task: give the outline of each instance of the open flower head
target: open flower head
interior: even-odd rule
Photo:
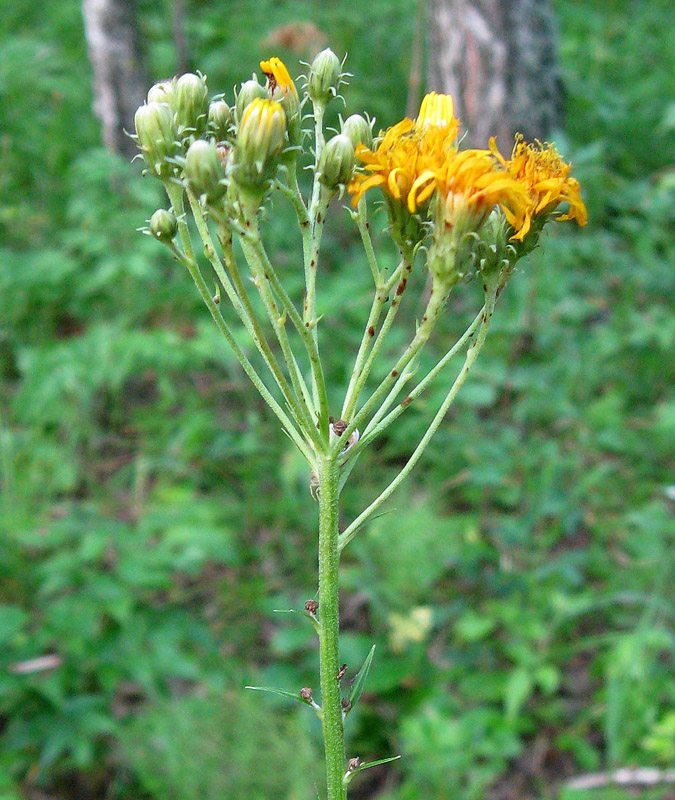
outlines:
[[[431,93],[424,98],[416,121],[406,118],[380,134],[373,150],[359,144],[356,149],[356,155],[363,165],[363,171],[356,175],[348,187],[353,196],[352,203],[355,207],[363,195],[372,187],[380,187],[388,207],[394,235],[407,231],[404,238],[419,238],[422,230],[419,223],[413,224],[410,217],[422,210],[436,188],[432,180],[425,180],[423,184],[419,182],[420,177],[434,174],[456,147],[456,139],[459,125],[454,116],[451,96]]]
[[[524,187],[497,163],[489,150],[469,149],[452,153],[445,159],[441,168],[421,175],[413,189],[411,201],[415,202],[415,193],[428,193],[431,183],[438,191],[438,202],[443,205],[444,211],[441,221],[446,228],[456,226],[458,213],[471,216],[470,229],[477,230],[495,206],[500,205],[513,229],[520,232],[525,222],[528,195]]]
[[[417,193],[435,192],[433,204],[434,229],[428,263],[433,275],[450,285],[462,277],[468,269],[475,265],[475,250],[479,241],[477,235],[495,207],[499,207],[514,230],[518,231],[524,224],[528,195],[524,188],[504,169],[489,151],[476,149],[450,152],[439,169],[429,170],[419,176],[408,202],[416,202]]]
[[[570,205],[568,212],[556,218],[560,220],[575,219],[581,227],[586,224],[587,218],[586,208],[580,196],[580,188],[577,180],[569,176],[571,166],[563,161],[553,144],[526,144],[521,137],[517,137],[510,161],[505,160],[498,149],[494,138],[490,142],[490,149],[509,174],[524,188],[528,196],[523,223],[512,238],[522,241],[531,229],[534,221],[544,222],[563,201]]]
[[[268,81],[271,95],[278,86],[283,94],[293,94],[296,99],[298,98],[297,90],[287,68],[281,59],[277,57],[270,57],[272,58],[260,62],[260,67]]]

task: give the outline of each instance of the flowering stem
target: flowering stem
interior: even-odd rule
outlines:
[[[307,209],[298,184],[296,166],[294,162],[288,169],[288,186],[279,181],[275,182],[277,187],[293,204],[301,231],[304,236],[304,232],[309,226],[309,217]]]
[[[373,409],[384,399],[408,365],[422,348],[428,339],[447,300],[452,284],[445,285],[440,282],[434,284],[422,321],[414,337],[393,368],[349,423],[347,428],[343,433],[341,439],[347,440],[353,431],[365,423]],[[337,452],[342,447],[341,442],[337,441],[333,446],[333,451]]]
[[[314,456],[291,420],[271,394],[258,374],[235,340],[234,336],[225,322],[206,284],[197,264],[185,216],[182,187],[166,183],[166,189],[178,220],[179,231],[185,255],[176,250],[175,253],[186,266],[194,282],[203,301],[209,310],[214,321],[250,380],[280,421],[291,439],[306,459],[310,465],[314,465]]]
[[[345,771],[345,744],[339,681],[337,677],[340,666],[338,648],[339,624],[339,599],[338,502],[339,470],[336,457],[325,457],[319,465],[319,593],[320,630],[319,634],[322,723],[326,763],[327,800],[346,800],[346,790],[342,784]]]
[[[198,231],[204,245],[205,254],[211,263],[218,278],[239,317],[257,347],[297,420],[304,421],[302,428],[307,438],[316,439],[316,428],[306,410],[295,397],[272,352],[261,328],[240,277],[231,247],[231,233],[224,228],[221,232],[220,241],[232,281],[228,276],[216,251],[215,246],[198,201],[192,192],[188,189],[187,194]]]
[[[272,292],[272,277],[273,271],[262,246],[255,211],[246,217],[247,233],[240,238],[242,249],[253,274],[254,282],[262,300],[275,333],[288,368],[294,391],[301,407],[304,424],[310,428],[315,428],[316,423],[312,418],[313,403],[302,373],[291,348],[285,326],[287,314],[292,317],[292,312],[297,313],[285,291],[280,297],[284,310],[279,309]]]
[[[389,497],[412,470],[423,453],[441,423],[463,384],[485,341],[490,325],[495,304],[496,288],[495,286],[486,297],[485,305],[481,315],[481,325],[476,339],[468,350],[464,364],[451,388],[429,427],[404,467],[380,495],[339,535],[339,548],[340,552],[352,539],[363,524],[385,500]]]
[[[381,277],[369,230],[369,224],[367,218],[367,203],[365,195],[358,201],[357,222],[369,265],[371,270],[376,287],[379,287],[381,283]]]
[[[375,328],[378,323],[385,302],[392,285],[397,280],[404,267],[404,263],[400,262],[387,284],[382,283],[382,279],[378,276],[379,281],[361,342],[355,361],[348,388],[346,393],[341,415],[342,419],[346,419],[350,410],[357,399],[354,395],[355,389],[363,370],[364,364],[369,353],[371,343],[375,335]]]
[[[328,403],[324,375],[312,324],[303,322],[296,308],[278,277],[268,257],[260,237],[256,209],[249,206],[242,198],[242,204],[247,233],[241,234],[241,246],[254,275],[264,303],[266,296],[271,303],[271,307],[276,308],[270,289],[274,290],[283,307],[283,318],[279,317],[278,312],[270,319],[281,338],[280,343],[290,370],[294,363],[297,376],[303,386],[303,396],[308,407],[318,406],[318,420],[321,437],[324,441],[328,441]],[[284,325],[287,314],[302,340],[309,358],[316,398],[316,403],[312,402],[300,371],[290,350]]]
[[[381,328],[373,344],[369,355],[365,363],[360,369],[350,396],[345,401],[345,407],[343,411],[343,418],[348,419],[352,414],[361,391],[369,375],[375,360],[384,342],[397,314],[403,294],[406,288],[409,276],[412,269],[412,258],[402,256],[401,268],[402,272],[396,288],[394,297],[388,310]],[[385,302],[391,283],[388,283],[382,295],[382,302]],[[381,303],[377,315],[381,308]]]
[[[428,386],[474,333],[482,321],[485,305],[481,310],[464,333],[451,349],[446,353],[420,382],[404,399],[398,406],[385,417],[386,413],[408,376],[404,371],[387,398],[367,425],[363,435],[355,448],[355,453],[369,444],[399,416]]]

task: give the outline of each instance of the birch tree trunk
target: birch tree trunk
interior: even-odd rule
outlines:
[[[137,151],[136,145],[123,131],[133,132],[133,120],[136,109],[144,101],[147,85],[143,70],[137,25],[135,0],[83,0],[83,12],[86,36],[93,73],[94,110],[102,124],[102,138],[107,149],[116,154],[131,158]]]
[[[562,116],[561,85],[556,56],[556,32],[554,15],[549,0],[429,0],[427,25],[429,89],[451,94],[455,102],[455,112],[467,136],[466,143],[475,147],[485,147],[491,134],[496,133],[502,150],[508,150],[516,132],[521,132],[529,142],[536,138],[544,140],[560,125]]]

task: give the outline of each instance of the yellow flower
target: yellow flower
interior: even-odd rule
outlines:
[[[279,87],[285,95],[291,92],[298,99],[298,94],[296,88],[284,63],[277,57],[273,57],[268,60],[260,62],[260,68],[267,78],[270,86],[270,93],[273,94],[276,87]]]
[[[437,224],[443,223],[446,228],[454,227],[461,219],[463,223],[461,227],[476,231],[497,204],[501,207],[510,225],[519,233],[525,222],[528,195],[526,191],[507,171],[500,167],[491,153],[486,150],[470,149],[448,153],[441,167],[421,174],[416,181],[408,198],[409,208],[419,203],[418,195],[427,196],[437,188],[439,201],[443,210],[441,217],[436,219]]]
[[[523,224],[513,238],[521,241],[529,231],[534,217],[551,214],[561,202],[569,203],[569,212],[556,218],[560,220],[575,219],[581,227],[587,222],[586,208],[580,196],[580,188],[577,180],[569,176],[571,166],[564,162],[553,145],[531,144],[526,144],[521,137],[517,137],[510,161],[505,160],[497,148],[494,137],[490,141],[490,150],[513,178],[524,188],[528,196]]]
[[[445,158],[454,148],[459,125],[454,116],[452,100],[449,95],[439,95],[432,92],[424,98],[416,121],[406,118],[381,134],[376,148],[371,150],[361,145],[357,146],[356,156],[364,165],[364,172],[356,175],[348,187],[353,196],[352,203],[355,207],[365,192],[372,187],[380,186],[387,197],[399,203],[413,213],[429,199],[435,187],[426,183],[422,186],[417,182],[421,175],[440,168]]]

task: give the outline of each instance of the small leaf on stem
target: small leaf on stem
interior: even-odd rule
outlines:
[[[373,645],[355,679],[352,686],[349,697],[352,707],[358,702],[363,692],[373,658],[376,645]]]

